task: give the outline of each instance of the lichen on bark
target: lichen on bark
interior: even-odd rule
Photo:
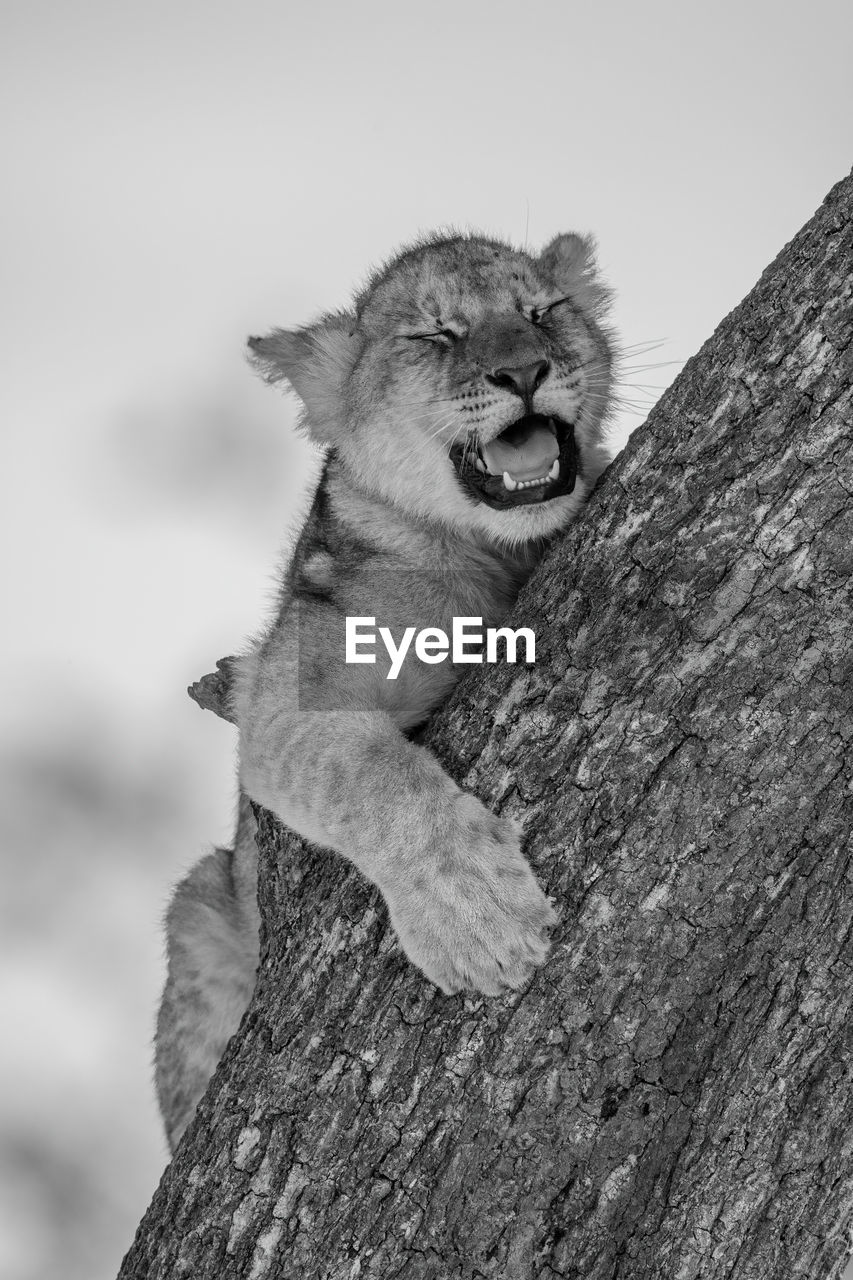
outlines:
[[[853,179],[845,179],[689,364],[609,471],[583,518],[553,549],[520,598],[514,618],[537,632],[536,666],[474,669],[431,727],[429,741],[455,777],[497,810],[525,820],[529,858],[562,912],[552,956],[525,991],[499,1000],[441,996],[401,959],[378,894],[332,853],[310,849],[261,814],[263,950],[256,995],[126,1257],[121,1277],[287,1277],[372,1280],[494,1277],[602,1280],[829,1280],[841,1272],[853,1199],[853,806],[850,583],[853,566]]]

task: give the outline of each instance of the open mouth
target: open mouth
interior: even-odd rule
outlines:
[[[450,456],[461,484],[478,500],[494,508],[504,508],[542,503],[571,492],[575,485],[578,458],[573,425],[556,418],[533,414],[520,418],[486,445],[470,440],[466,444],[456,443],[451,447]]]

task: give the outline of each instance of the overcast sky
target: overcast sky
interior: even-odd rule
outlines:
[[[370,265],[425,227],[471,224],[537,246],[561,229],[593,230],[618,297],[616,317],[627,342],[666,338],[659,360],[680,361],[693,352],[850,166],[853,116],[851,6],[844,3],[597,4],[480,2],[326,4],[31,2],[5,9],[2,78],[5,172],[2,292],[3,406],[7,453],[4,513],[13,541],[11,651],[24,693],[30,660],[40,664],[39,679],[86,679],[85,654],[107,680],[146,658],[134,687],[147,698],[194,616],[201,649],[236,640],[252,624],[281,525],[300,486],[305,457],[288,439],[293,407],[253,382],[241,354],[247,332],[297,321],[344,302]],[[222,501],[226,550],[240,551],[228,489],[231,466],[245,485],[256,475],[234,449],[264,453],[265,492],[236,521],[269,542],[268,558],[251,549],[259,578],[247,586],[241,566],[225,560],[213,585],[197,544],[210,538],[210,510]],[[663,384],[675,369],[667,366],[640,379]],[[150,579],[141,596],[125,585],[138,574]]]
[[[0,158],[3,175],[0,301],[4,603],[1,755],[26,757],[26,768],[4,771],[15,804],[51,814],[51,856],[64,864],[64,880],[40,871],[38,828],[24,817],[3,824],[10,915],[20,924],[5,967],[26,1032],[15,1038],[0,1127],[33,1143],[31,1197],[16,1161],[9,1176],[17,1197],[1,1261],[26,1280],[61,1272],[70,1280],[112,1275],[165,1157],[151,1096],[148,1043],[161,968],[157,919],[169,885],[211,840],[227,840],[233,794],[232,735],[189,703],[182,689],[260,624],[285,528],[296,520],[312,457],[293,435],[294,403],[256,381],[243,360],[245,335],[345,304],[369,268],[425,228],[471,225],[536,247],[564,229],[595,232],[603,267],[617,291],[616,320],[626,343],[664,340],[638,381],[664,387],[850,167],[853,156],[853,8],[848,0],[586,3],[545,0],[224,3],[220,0],[30,0],[5,4],[0,59]],[[70,1199],[77,1243],[64,1231],[45,1187],[61,1165],[63,1197],[88,1184],[103,1219],[98,1226]],[[81,1172],[81,1149],[101,1153]]]

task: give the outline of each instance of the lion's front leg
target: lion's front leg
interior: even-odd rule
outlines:
[[[246,791],[304,837],[345,854],[382,892],[406,955],[442,990],[450,994],[468,987],[491,995],[523,985],[548,953],[547,929],[557,918],[521,852],[518,830],[457,786],[427,749],[407,741],[387,714],[378,711],[288,712],[241,724],[241,782]]]

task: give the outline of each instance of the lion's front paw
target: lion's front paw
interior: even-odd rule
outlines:
[[[493,995],[524,985],[547,956],[550,944],[547,931],[557,920],[556,912],[538,884],[523,855],[515,827],[492,814],[472,796],[462,795],[452,803],[449,817],[437,829],[422,860],[414,868],[411,861],[383,887],[394,926],[409,959],[448,995],[466,988]]]

